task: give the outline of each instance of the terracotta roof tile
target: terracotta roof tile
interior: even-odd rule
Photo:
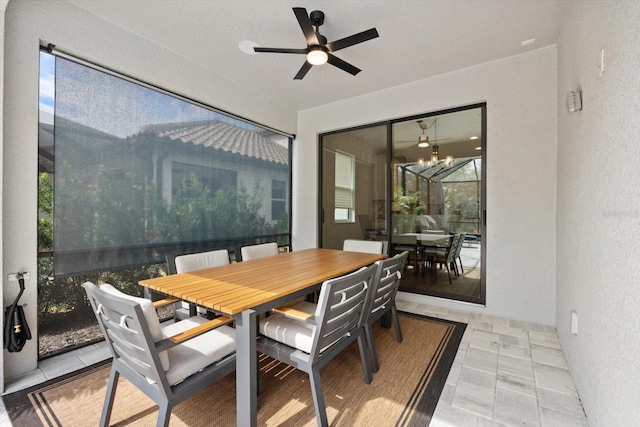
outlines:
[[[173,140],[216,149],[232,153],[282,164],[288,164],[288,151],[286,147],[251,130],[246,129],[218,120],[208,120],[206,121],[198,121],[152,125],[145,126],[141,131],[142,134],[152,134],[159,137],[165,137]]]

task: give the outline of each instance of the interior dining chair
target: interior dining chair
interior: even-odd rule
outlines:
[[[161,326],[155,310],[157,305],[149,300],[124,294],[109,284],[104,284],[99,287],[90,282],[84,282],[84,287],[112,356],[111,369],[99,426],[109,426],[119,376],[123,376],[159,406],[157,426],[168,426],[172,408],[235,370],[236,362],[235,352],[236,344],[234,329],[225,325],[233,319],[220,317],[212,321],[198,316],[165,326]]]
[[[368,312],[368,295],[378,266],[370,265],[350,274],[326,281],[322,285],[318,305],[305,302],[299,303],[306,309],[313,307],[312,313],[292,307],[282,307],[274,314],[259,321],[259,337],[257,341],[258,351],[287,364],[308,373],[313,397],[317,422],[318,426],[329,426],[319,370],[344,350],[348,345],[357,340],[366,384],[370,383],[372,378],[366,353],[367,349],[362,326]]]
[[[412,264],[414,275],[417,275],[421,265],[424,269],[424,249],[422,245],[420,245],[416,235],[392,235],[392,253],[400,253],[405,251],[409,252],[409,258],[406,264]],[[413,254],[414,262],[411,262],[411,254]]]
[[[343,250],[346,251],[359,252],[377,254],[382,254],[384,248],[383,241],[367,240],[348,239],[343,242]]]
[[[244,246],[240,250],[241,254],[241,260],[246,261],[279,254],[278,244],[275,242],[266,243]]]
[[[454,266],[456,271],[456,275],[460,277],[460,272],[458,272],[458,268],[457,263],[458,261],[460,265],[460,270],[462,274],[464,271],[461,258],[461,253],[465,239],[466,235],[465,233],[460,233],[456,247],[456,249],[454,255]]]
[[[383,316],[388,313],[390,314],[394,324],[397,342],[401,343],[403,339],[395,300],[400,284],[402,272],[409,255],[407,250],[390,258],[375,263],[378,267],[373,283],[371,293],[370,291],[369,313],[366,320],[363,325],[371,359],[373,372],[378,372],[379,368],[379,363],[373,335],[373,324]]]
[[[168,268],[170,274],[175,273],[183,273],[208,268],[230,264],[228,250],[224,249],[220,249],[211,251],[181,255],[172,257],[172,261],[167,257],[167,264],[173,263],[173,268]],[[182,320],[192,316],[196,315],[199,310],[203,314],[207,314],[205,309],[199,309],[194,305],[183,301],[179,301],[174,304],[174,320]]]
[[[424,256],[429,259],[432,268],[436,268],[437,264],[444,265],[446,266],[449,283],[452,284],[451,275],[450,273],[452,268],[454,269],[454,276],[457,277],[457,274],[455,264],[455,256],[456,248],[461,236],[460,234],[455,234],[450,237],[448,245],[444,248],[440,249],[428,249],[424,251]]]

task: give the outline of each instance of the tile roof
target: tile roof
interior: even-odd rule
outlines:
[[[218,120],[207,120],[203,121],[197,121],[151,125],[146,126],[141,129],[141,134],[152,135],[163,138],[164,137],[184,143],[189,143],[250,157],[282,164],[288,164],[288,150],[285,146],[265,137],[258,132],[246,129]],[[285,136],[282,141],[286,141]]]

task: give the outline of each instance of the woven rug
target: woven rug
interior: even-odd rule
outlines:
[[[377,325],[374,330],[381,370],[374,374],[372,383],[365,385],[357,344],[353,344],[321,370],[321,377],[329,420],[332,426],[424,426],[428,425],[444,385],[466,325],[443,320],[401,313],[400,321],[404,339],[402,343],[396,342],[394,328],[385,329]],[[97,425],[101,414],[110,367],[110,362],[98,364],[25,390],[2,396],[9,416],[14,426],[84,426]],[[315,426],[316,422],[308,375],[267,357],[261,356],[260,361],[260,393],[258,401],[258,425],[263,426]],[[175,407],[170,420],[170,426],[235,426],[235,374],[231,374],[195,396]],[[111,426],[154,426],[157,418],[157,406],[121,376],[111,419]]]

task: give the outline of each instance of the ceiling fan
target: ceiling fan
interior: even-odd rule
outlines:
[[[434,138],[430,138],[429,136],[425,134],[425,130],[433,128],[437,121],[437,117],[429,124],[424,123],[424,120],[417,120],[418,125],[422,131],[421,135],[418,136],[417,140],[398,140],[394,141],[394,146],[401,149],[410,147],[416,145],[421,148],[425,148],[430,146],[430,143],[435,143],[441,141],[452,139],[451,137],[437,138],[437,127],[435,133]]]
[[[379,36],[378,31],[374,28],[328,43],[326,37],[320,34],[319,28],[324,22],[324,12],[317,10],[313,11],[308,15],[305,8],[293,8],[294,13],[306,39],[307,47],[303,49],[287,48],[272,48],[254,47],[255,52],[301,54],[307,55],[306,60],[294,78],[295,79],[302,79],[307,73],[313,65],[321,65],[327,62],[334,66],[354,75],[358,74],[361,70],[345,61],[336,57],[331,53],[345,48],[370,40]]]

